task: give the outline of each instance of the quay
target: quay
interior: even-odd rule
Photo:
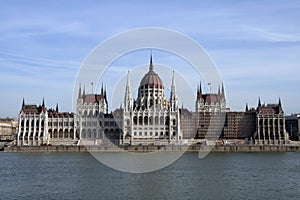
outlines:
[[[124,146],[85,146],[81,145],[77,146],[66,145],[52,146],[8,146],[3,148],[3,152],[89,152],[122,152],[126,151],[131,152],[148,152],[159,151],[174,152],[179,151],[194,152],[204,151],[219,152],[300,152],[300,144],[284,145],[218,145],[214,146],[195,144],[191,146],[177,145],[162,145],[144,146],[140,145]]]

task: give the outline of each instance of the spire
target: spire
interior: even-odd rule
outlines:
[[[131,95],[130,82],[130,74],[128,70],[127,78],[127,82],[125,91],[124,104],[124,108],[126,111],[130,111],[131,107],[132,109],[133,103]]]
[[[178,110],[178,101],[176,93],[175,78],[175,73],[173,69],[172,83],[171,88],[170,100],[171,104],[171,111],[175,111]]]
[[[202,87],[201,82],[200,80],[199,91],[197,95],[198,100],[199,99],[202,98]]]
[[[25,101],[23,96],[22,107],[26,106],[25,105]]]
[[[43,97],[42,103],[42,107],[45,107],[45,104],[44,99]]]
[[[83,92],[83,96],[85,96],[85,87],[84,85]]]
[[[175,97],[176,96],[176,92],[175,79],[175,73],[173,69],[172,81],[171,90],[171,98]]]
[[[202,86],[200,81],[200,89],[199,92],[201,96],[202,94]]]
[[[149,71],[153,71],[154,67],[153,68],[152,55],[152,50],[150,53],[150,60]]]
[[[279,96],[279,100],[278,104],[281,109],[281,98]]]
[[[175,73],[173,69],[172,82],[172,88],[173,86],[175,90]]]
[[[218,96],[222,95],[221,94],[220,89],[220,85],[218,88]]]
[[[224,100],[225,98],[225,96],[224,85],[222,81],[222,85],[221,96]]]
[[[59,112],[58,103],[56,105],[56,112]]]
[[[258,106],[260,107],[261,105],[261,101],[259,96]]]
[[[78,99],[82,98],[81,97],[81,83],[79,86]]]
[[[248,108],[248,103],[246,101],[246,106],[245,110],[246,112],[250,110]]]
[[[104,95],[103,83],[102,81],[101,91],[101,95]]]

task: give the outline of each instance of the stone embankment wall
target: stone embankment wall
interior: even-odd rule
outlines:
[[[123,151],[140,152],[163,151],[185,151],[189,152],[210,151],[211,148],[213,152],[300,152],[300,146],[298,145],[251,145],[229,146],[216,146],[212,147],[208,146],[194,145],[189,147],[185,146],[177,146],[129,146],[118,148],[119,147],[97,146],[25,146],[19,147],[15,146],[5,147],[4,150],[6,152],[84,152],[89,151],[112,152],[119,152]]]

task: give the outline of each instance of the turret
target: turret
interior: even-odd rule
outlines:
[[[131,95],[130,82],[130,77],[129,72],[128,70],[127,78],[127,82],[125,92],[124,103],[124,107],[125,111],[130,111],[132,108],[133,104]]]
[[[178,99],[176,93],[175,78],[175,72],[173,71],[172,83],[171,88],[170,100],[171,106],[171,111],[177,111],[178,109]]]

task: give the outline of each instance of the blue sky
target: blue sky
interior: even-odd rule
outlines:
[[[300,112],[300,76],[300,1],[294,1],[178,1],[67,1],[15,1],[0,1],[0,82],[1,98],[0,117],[17,117],[23,96],[27,103],[39,104],[44,96],[47,107],[54,107],[58,101],[62,111],[72,111],[72,95],[74,82],[81,63],[93,48],[101,42],[111,36],[120,32],[135,28],[148,27],[159,27],[173,29],[188,35],[202,45],[215,63],[224,81],[228,105],[233,110],[243,110],[247,101],[250,106],[256,106],[258,97],[265,103],[276,103],[280,96],[286,113]],[[124,62],[124,66],[138,66],[148,62],[148,52],[137,53],[138,58],[130,63]],[[171,59],[165,59],[161,52],[154,52],[156,62],[171,66],[179,63]],[[183,102],[189,109],[194,109],[194,97],[190,102]],[[196,91],[196,84],[192,86]]]

